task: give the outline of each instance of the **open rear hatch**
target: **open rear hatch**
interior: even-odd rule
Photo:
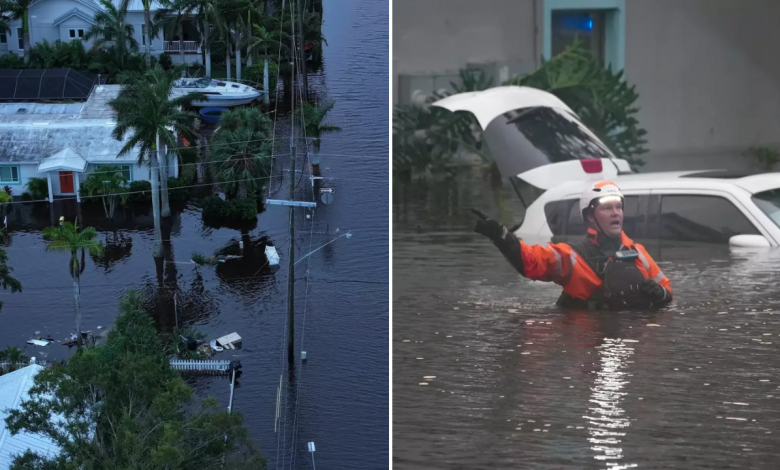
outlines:
[[[614,156],[608,148],[583,124],[572,110],[557,97],[544,91],[528,87],[504,86],[478,92],[460,93],[437,101],[432,104],[454,112],[464,111],[473,113],[484,132],[484,139],[502,175],[509,178],[522,202],[526,208],[546,190],[568,181],[608,179],[619,174],[631,173],[629,163]]]

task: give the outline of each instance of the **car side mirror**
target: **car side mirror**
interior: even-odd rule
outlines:
[[[770,243],[764,236],[760,235],[737,235],[729,238],[729,245],[733,247],[756,248],[760,248],[771,247]]]

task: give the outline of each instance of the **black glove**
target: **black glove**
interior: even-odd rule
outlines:
[[[521,246],[519,241],[513,233],[509,231],[499,222],[491,218],[481,211],[477,209],[470,210],[481,219],[477,221],[474,231],[490,239],[515,269],[522,275],[524,275],[524,267],[521,254]]]
[[[507,232],[506,228],[499,222],[491,218],[481,211],[477,209],[471,209],[471,211],[481,219],[477,221],[474,232],[485,236],[495,242],[498,242],[504,238]]]
[[[654,303],[662,302],[668,294],[665,289],[654,280],[652,279],[645,279],[643,282],[643,289]]]

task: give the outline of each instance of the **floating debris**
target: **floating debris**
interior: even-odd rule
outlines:
[[[424,376],[423,379],[427,379],[426,380],[430,379],[434,379],[437,377],[435,376]]]
[[[527,351],[520,353],[523,355],[528,355],[531,353]]]
[[[425,382],[421,382],[420,384],[419,382],[419,385],[424,386],[430,385],[429,384]]]
[[[419,360],[423,360],[425,358],[421,357],[418,357],[415,359]]]
[[[742,421],[747,421],[747,418],[731,417],[726,417],[725,419],[729,420]]]
[[[650,323],[652,324],[648,324],[645,326],[652,327],[660,327],[660,325],[658,324]]]
[[[408,340],[404,340],[401,342],[405,343],[409,343],[411,341],[407,339]]]
[[[635,343],[639,342],[638,340],[630,339],[623,339],[622,341],[625,343]]]

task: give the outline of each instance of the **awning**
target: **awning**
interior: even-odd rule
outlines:
[[[87,165],[87,161],[75,151],[70,148],[66,148],[44,159],[38,166],[37,172],[58,171],[67,171],[84,172]]]

